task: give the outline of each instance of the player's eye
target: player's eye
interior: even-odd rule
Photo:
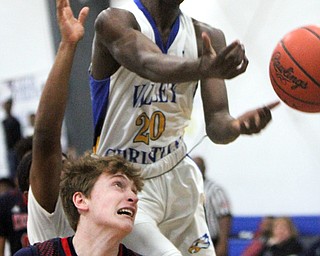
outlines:
[[[123,188],[124,186],[125,185],[121,182],[119,181],[115,182],[114,181],[114,186],[118,187],[119,188]]]
[[[131,191],[135,194],[137,195],[138,193],[136,189],[132,189]]]

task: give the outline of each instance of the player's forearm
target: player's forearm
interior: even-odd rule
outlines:
[[[41,96],[36,119],[33,142],[33,162],[30,173],[30,182],[35,197],[38,202],[44,209],[50,213],[54,211],[59,192],[59,182],[61,166],[61,130],[66,106],[69,84],[69,79],[76,47],[74,44],[65,43],[61,43],[58,50],[57,54]]]
[[[60,142],[61,128],[64,116],[68,95],[70,72],[71,74],[72,64],[76,49],[76,45],[71,43],[61,43],[58,50],[55,60],[50,72],[46,83],[41,96],[37,114],[36,122],[35,127],[36,131],[46,134],[50,132],[51,136],[45,136],[49,139],[56,138],[58,137]]]
[[[204,72],[205,67],[200,65],[202,60],[199,58],[193,59],[176,56],[163,53],[157,45],[140,33],[134,30],[129,30],[125,37],[121,37],[120,39],[110,42],[106,39],[108,35],[96,34],[95,46],[95,50],[99,49],[103,49],[107,52],[106,57],[110,54],[117,63],[142,77],[154,82],[179,82],[196,81],[210,75]],[[93,67],[93,71],[98,68]]]
[[[148,39],[142,38],[140,44],[146,43],[141,47],[137,41],[127,38],[127,42],[122,43],[123,39],[116,44],[114,43],[108,48],[117,63],[142,77],[154,82],[163,82],[161,83],[170,82],[178,82],[197,81],[202,78],[203,73],[200,72],[200,59],[185,58],[172,55],[164,54],[153,42],[151,45]],[[138,35],[132,35],[133,37]]]
[[[132,70],[138,73],[139,75],[148,79],[155,82],[178,82],[197,81],[202,78],[202,74],[199,69],[200,61],[199,59],[193,60],[169,55],[160,53],[150,53],[146,54],[139,60],[140,65],[139,69],[133,62],[132,67],[137,70]]]

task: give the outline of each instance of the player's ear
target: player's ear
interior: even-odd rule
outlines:
[[[73,196],[73,202],[75,206],[78,210],[86,211],[88,208],[88,200],[86,196],[81,192],[75,192]]]

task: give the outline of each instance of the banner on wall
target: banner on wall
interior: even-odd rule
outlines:
[[[24,137],[29,136],[33,134],[33,128],[30,117],[35,114],[38,106],[41,93],[47,77],[47,72],[36,74],[32,74],[22,77],[14,78],[0,82],[0,100],[1,106],[0,117],[1,121],[0,144],[0,177],[7,176],[7,167],[5,141],[2,124],[2,120],[6,117],[2,106],[5,101],[12,98],[13,102],[12,111],[12,115],[16,117],[19,121],[21,125],[22,133]],[[66,145],[66,137],[63,129],[62,142],[64,148]]]
[[[28,122],[28,118],[30,114],[34,114],[36,111],[41,93],[42,88],[45,82],[46,76],[48,74],[30,75],[18,78],[15,78],[1,82],[0,83],[0,95],[1,106],[7,99],[12,98],[13,100],[12,114],[17,117],[21,124],[23,130],[23,134],[26,135],[24,132],[27,127],[29,126]],[[2,118],[4,117],[4,113],[2,113]]]
[[[7,176],[8,172],[8,168],[6,156],[6,148],[4,134],[3,130],[2,121],[5,117],[4,111],[2,107],[4,102],[11,98],[12,98],[13,102],[12,111],[12,115],[16,117],[19,121],[21,125],[22,134],[25,136],[31,135],[32,131],[31,125],[29,121],[29,116],[35,113],[37,108],[42,86],[43,86],[45,79],[45,74],[41,75],[30,75],[22,77],[14,78],[0,82],[0,97],[1,109],[0,114],[1,124],[0,141],[3,143],[0,143],[0,177]]]

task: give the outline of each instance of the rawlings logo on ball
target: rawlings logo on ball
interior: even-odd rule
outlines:
[[[276,74],[276,77],[280,79],[282,83],[286,84],[286,82],[290,82],[292,84],[291,89],[293,89],[293,90],[298,88],[307,89],[308,82],[307,84],[307,82],[297,78],[294,74],[294,69],[291,67],[290,66],[287,70],[286,68],[282,66],[280,59],[281,59],[281,54],[280,52],[276,52],[273,56],[272,58],[273,66],[275,70]]]
[[[320,74],[319,70],[320,64],[320,26],[311,24],[312,25],[302,26],[290,31],[281,38],[276,45],[271,55],[269,63],[269,75],[270,81],[274,90],[281,100],[289,106],[297,110],[310,113],[320,113]]]

